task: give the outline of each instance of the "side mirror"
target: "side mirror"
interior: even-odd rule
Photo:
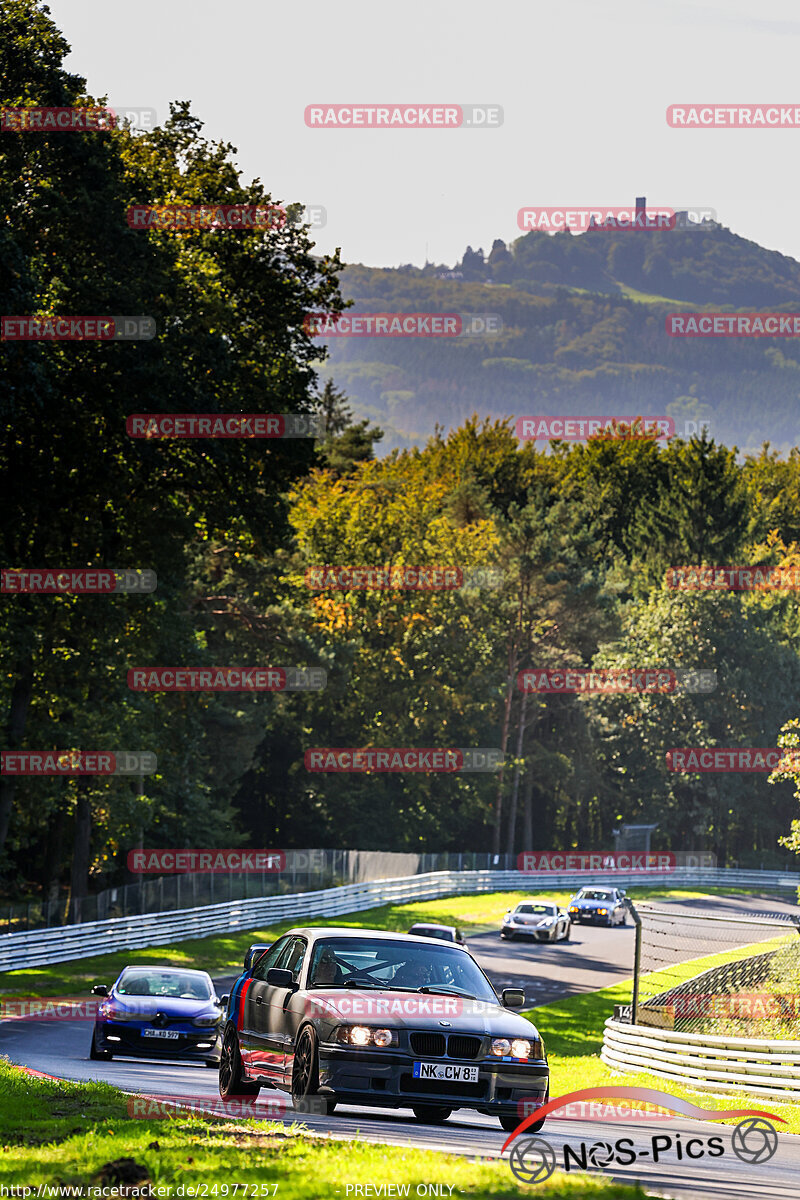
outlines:
[[[510,913],[512,910],[507,908],[506,913]]]
[[[521,989],[511,988],[507,988],[502,991],[501,999],[503,1007],[514,1009],[518,1009],[523,1007],[525,1002],[524,991]]]
[[[230,994],[226,992],[219,1000],[220,1006],[225,1007],[228,1003],[230,998]]]
[[[270,945],[264,945],[254,944],[249,947],[244,959],[244,971],[250,970],[260,958],[270,947]]]
[[[101,996],[109,996],[109,990],[107,986],[102,984],[99,984],[92,987],[91,994]]]
[[[292,972],[286,969],[272,967],[267,971],[266,981],[270,986],[289,988],[295,986]]]

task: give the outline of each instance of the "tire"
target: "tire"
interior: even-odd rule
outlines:
[[[233,1025],[229,1024],[225,1032],[219,1068],[219,1094],[224,1099],[246,1096],[256,1096],[260,1092],[261,1084],[248,1081],[244,1079],[244,1069],[239,1049],[237,1031]]]
[[[89,1056],[90,1060],[97,1061],[110,1061],[114,1058],[112,1052],[98,1050],[96,1044],[96,1027],[93,1032],[90,1047]]]
[[[511,1133],[517,1128],[521,1120],[522,1119],[515,1114],[501,1114],[498,1119],[504,1131]]]
[[[566,942],[570,942],[571,932],[571,923],[572,922],[568,921],[565,927],[564,935],[562,940]]]
[[[528,1134],[538,1133],[543,1127],[546,1121],[546,1118],[542,1118],[541,1120],[533,1123],[526,1128],[525,1133]],[[545,1106],[549,1101],[549,1083],[548,1085],[543,1103]]]
[[[330,1115],[335,1111],[336,1101],[319,1095],[318,1046],[316,1036],[311,1026],[306,1025],[299,1034],[295,1049],[291,1086],[291,1095],[294,1106],[302,1110],[306,1105],[322,1115]]]
[[[220,1065],[220,1060],[212,1060],[208,1059],[210,1060],[205,1060],[205,1066],[214,1069],[218,1069]]]
[[[452,1109],[443,1106],[427,1105],[414,1105],[412,1108],[415,1118],[422,1123],[431,1124],[440,1124],[447,1120],[452,1113]]]

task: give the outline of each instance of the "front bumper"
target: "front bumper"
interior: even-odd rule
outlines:
[[[179,1037],[175,1039],[164,1039],[144,1036],[144,1029],[153,1027],[123,1022],[105,1021],[95,1023],[94,1034],[95,1044],[98,1050],[122,1056],[203,1061],[220,1058],[222,1039],[220,1027],[203,1028],[195,1027],[190,1032],[184,1028],[178,1029]]]
[[[535,926],[513,925],[502,926],[501,935],[507,936],[510,933],[516,936],[528,937],[534,940],[544,942],[552,939],[553,927],[543,928]]]
[[[607,913],[602,915],[598,912],[594,910],[582,910],[578,913],[570,913],[570,917],[573,922],[600,925],[610,925],[612,920],[611,915]]]
[[[441,1061],[443,1065],[478,1066],[478,1083],[453,1082],[445,1080],[419,1080],[413,1078],[413,1064],[422,1058],[402,1050],[386,1051],[356,1050],[322,1042],[319,1049],[319,1079],[320,1093],[345,1103],[396,1108],[430,1104],[451,1108],[466,1108],[489,1114],[517,1113],[521,1101],[544,1104],[549,1082],[549,1068],[546,1062],[518,1063],[490,1062],[485,1059],[474,1060],[428,1059],[424,1061]]]

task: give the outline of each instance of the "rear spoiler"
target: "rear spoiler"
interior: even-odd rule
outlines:
[[[266,951],[270,949],[272,944],[255,944],[250,946],[244,958],[244,970],[246,971],[251,969]]]

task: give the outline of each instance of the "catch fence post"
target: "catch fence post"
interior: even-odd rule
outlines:
[[[636,1026],[638,1005],[642,936],[642,924],[641,919],[631,899],[626,895],[624,901],[633,918],[635,926],[634,970],[631,1015],[631,1024]]]

